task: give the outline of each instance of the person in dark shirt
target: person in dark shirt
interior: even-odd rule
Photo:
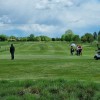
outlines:
[[[77,47],[79,48],[79,55],[82,55],[82,46]]]
[[[14,56],[15,48],[13,45],[14,44],[11,44],[10,49],[11,56],[11,60],[14,60]]]
[[[74,52],[74,50],[73,45],[72,47],[71,45],[70,52],[72,56]]]

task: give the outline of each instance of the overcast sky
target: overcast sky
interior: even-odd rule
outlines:
[[[0,34],[12,35],[19,36],[26,36],[30,34],[34,34],[35,36],[42,35],[46,35],[52,37],[58,37],[62,35],[66,30],[70,29],[76,34],[82,35],[86,32],[92,32],[92,34],[95,30],[97,33],[100,29],[100,0],[0,0]]]

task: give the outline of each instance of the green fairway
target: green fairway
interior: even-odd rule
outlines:
[[[4,42],[6,43],[1,42],[0,45],[1,45],[0,54],[0,79],[3,80],[7,79],[8,80],[14,80],[19,79],[17,80],[24,79],[42,79],[40,78],[47,79],[57,79],[61,78],[71,80],[84,80],[89,81],[100,82],[100,60],[94,60],[93,57],[94,56],[96,47],[89,44],[82,44],[83,48],[83,55],[81,56],[77,56],[75,55],[71,56],[70,53],[70,48],[68,43],[66,42],[20,42],[14,43],[14,44],[16,48],[15,56],[15,60],[14,61],[10,60],[10,56],[9,49],[10,43],[8,42]]]
[[[87,44],[82,44],[83,50],[83,54],[82,56],[70,55],[70,48],[69,43],[65,42],[15,42],[14,45],[16,49],[15,56],[15,60],[11,60],[9,49],[11,43],[9,42],[0,42],[0,100],[100,100],[100,60],[94,60],[93,56],[94,56],[96,48],[95,45]]]

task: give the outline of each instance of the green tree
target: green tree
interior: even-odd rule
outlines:
[[[56,41],[61,41],[61,38],[56,38],[55,37]]]
[[[74,35],[73,40],[73,41],[77,42],[81,40],[80,39],[79,35]]]
[[[18,39],[14,36],[10,36],[8,39],[8,41],[16,41]]]
[[[94,40],[97,40],[98,35],[97,34],[95,31],[93,34]]]
[[[100,35],[98,35],[98,42],[100,42]]]
[[[28,41],[34,41],[34,34],[30,34],[29,38],[28,36]]]
[[[36,36],[38,37],[35,37],[35,41],[41,41],[41,37],[40,36]]]
[[[64,41],[65,41],[65,35],[64,33],[61,37],[61,40]]]
[[[86,33],[85,35],[87,39],[87,43],[88,42],[90,43],[94,41],[94,38],[92,34],[90,33]]]
[[[87,39],[85,35],[81,37],[81,41],[83,42],[87,42]]]
[[[98,37],[100,34],[100,30],[98,33]]]
[[[56,38],[52,38],[52,41],[56,41]]]
[[[52,39],[47,36],[40,36],[42,42],[43,41],[50,41]]]
[[[74,34],[72,31],[73,30],[68,30],[64,32],[66,33],[61,36],[61,40],[65,41],[69,41],[69,42],[73,40]]]
[[[0,36],[0,41],[6,41],[7,40],[7,36],[2,34]]]
[[[22,37],[18,39],[20,40],[18,41],[27,41],[27,37]]]

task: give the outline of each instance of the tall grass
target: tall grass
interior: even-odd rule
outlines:
[[[59,79],[57,80],[37,80],[31,81],[33,80],[14,81],[6,81],[8,80],[4,81],[5,80],[0,81],[0,100],[99,100],[100,98],[100,85],[98,83],[94,83],[81,81],[68,81],[63,79]]]

